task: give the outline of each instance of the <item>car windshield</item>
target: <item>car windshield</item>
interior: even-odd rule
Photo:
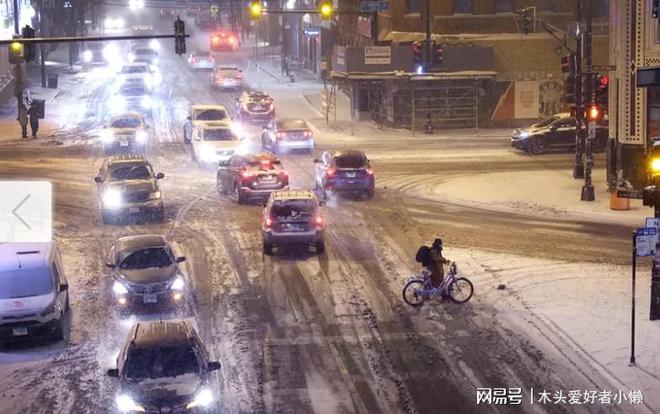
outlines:
[[[44,268],[36,269],[25,269],[4,271],[0,272],[0,299],[14,299],[48,294],[53,291],[53,280],[48,270]]]
[[[532,125],[532,128],[537,128],[544,127],[559,119],[560,119],[560,117],[555,115],[547,118],[537,123]]]
[[[151,178],[152,175],[149,167],[144,164],[134,164],[130,165],[124,165],[112,167],[110,172],[111,180],[119,180],[142,179],[146,179]]]
[[[234,133],[229,129],[204,129],[204,141],[230,141],[238,139]]]
[[[207,57],[211,54],[207,51],[200,51],[195,53],[197,55],[195,56],[203,57]]]
[[[146,90],[142,87],[138,86],[134,83],[128,83],[130,84],[124,86],[121,91],[122,95],[129,96],[141,96],[146,94]]]
[[[276,201],[273,205],[271,212],[274,217],[281,218],[290,218],[305,217],[314,215],[315,211],[314,202],[308,198],[303,200],[296,200]]]
[[[270,99],[270,96],[268,94],[262,93],[252,93],[248,95],[248,99],[250,100],[257,101],[266,100]]]
[[[150,55],[150,56],[155,54],[155,51],[151,50],[153,49],[144,48],[140,48],[142,49],[137,49],[133,52],[137,55]]]
[[[309,129],[307,123],[303,120],[295,119],[293,120],[284,120],[278,121],[277,126],[278,129],[283,130],[292,130],[305,129]]]
[[[365,157],[361,154],[353,154],[349,155],[343,155],[335,157],[336,166],[339,168],[362,168],[366,166],[367,162]]]
[[[121,71],[121,73],[125,74],[136,73],[146,73],[148,69],[144,66],[124,66]]]
[[[256,158],[256,157],[248,160],[248,165],[252,167],[262,167],[271,168],[274,166],[281,166],[281,161],[279,160],[274,160],[266,158]]]
[[[122,269],[140,269],[164,267],[172,265],[173,261],[171,256],[166,248],[162,247],[154,247],[136,251],[135,251],[126,256],[121,262],[119,267]]]
[[[227,115],[225,110],[215,109],[207,109],[205,110],[195,110],[194,120],[205,121],[220,121],[226,119]]]
[[[127,117],[125,118],[119,118],[112,121],[110,125],[111,128],[139,128],[141,123],[139,118],[133,117]]]
[[[201,370],[193,348],[189,346],[177,346],[174,347],[138,348],[130,351],[125,362],[124,371],[127,378],[136,381],[147,379],[152,379],[172,377],[192,373],[199,373]]]

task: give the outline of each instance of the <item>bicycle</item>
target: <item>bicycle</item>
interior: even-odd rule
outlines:
[[[425,301],[438,295],[442,295],[442,297],[448,297],[453,301],[460,304],[468,301],[472,296],[474,292],[474,288],[471,282],[466,278],[462,277],[458,277],[456,263],[451,261],[448,272],[439,287],[432,286],[430,277],[431,273],[428,269],[424,268],[419,276],[412,276],[407,280],[402,292],[404,301],[411,306],[421,306]]]

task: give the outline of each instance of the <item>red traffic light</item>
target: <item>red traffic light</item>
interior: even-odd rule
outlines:
[[[607,76],[600,76],[599,79],[599,83],[601,87],[607,87],[609,83],[609,77]]]
[[[586,115],[586,117],[588,121],[597,121],[601,119],[603,114],[602,115],[602,110],[600,106],[596,105],[592,105],[587,108]]]

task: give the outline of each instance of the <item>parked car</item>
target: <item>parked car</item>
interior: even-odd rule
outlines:
[[[107,153],[123,149],[135,152],[144,152],[148,145],[149,137],[148,131],[149,127],[141,114],[137,112],[127,112],[113,117],[108,124],[101,132],[101,139],[104,150]]]
[[[224,123],[208,122],[200,126],[193,128],[191,154],[193,159],[201,166],[226,161],[242,147],[242,142],[239,136],[235,134],[231,127]]]
[[[262,147],[269,150],[275,154],[293,150],[304,150],[310,153],[314,150],[314,137],[311,129],[309,125],[305,120],[297,118],[282,118],[272,121],[264,127],[261,136]]]
[[[55,241],[36,243],[0,243],[0,344],[25,340],[31,338],[48,337],[58,341],[64,339],[65,325],[65,316],[70,309],[69,288],[60,252]]]
[[[152,166],[144,156],[136,155],[113,156],[104,160],[98,174],[94,179],[97,184],[98,201],[101,212],[103,224],[108,223],[114,219],[136,216],[149,216],[160,222],[164,221],[164,205],[161,190],[157,181],[165,177],[163,173],[154,173]]]
[[[173,250],[165,236],[154,234],[121,237],[111,248],[105,265],[112,270],[113,284],[112,288],[114,300],[122,310],[129,310],[154,305],[161,309],[165,307],[172,308],[184,308],[187,302],[187,288],[189,284],[178,264],[185,260],[184,256],[175,257]]]
[[[189,56],[188,61],[190,68],[194,70],[213,70],[215,66],[215,60],[209,51],[198,51],[192,52]]]
[[[119,390],[115,400],[117,410],[122,413],[209,413],[217,411],[216,403],[217,399],[211,385],[212,372],[220,369],[220,363],[211,359],[208,351],[191,323],[185,320],[170,320],[166,321],[137,322],[131,328],[117,356],[116,368],[107,369],[107,375],[119,380]]]
[[[216,177],[217,189],[222,194],[228,194],[239,204],[255,199],[263,200],[268,198],[273,191],[280,190],[285,190],[289,188],[289,176],[281,161],[273,155],[268,153],[261,153],[257,154],[235,155],[228,160],[220,162]]]
[[[575,151],[576,120],[570,113],[558,113],[539,122],[532,125],[526,129],[517,129],[513,131],[511,139],[511,147],[518,149],[523,150],[535,155],[543,154],[552,151]],[[605,150],[609,133],[608,120],[606,119],[596,124],[596,136],[593,147],[595,152],[601,152]]]
[[[243,122],[254,122],[258,121],[269,122],[275,117],[275,110],[274,99],[264,92],[256,91],[247,91],[242,94],[240,98],[236,98],[236,110],[237,118]]]
[[[361,194],[369,198],[373,198],[375,189],[375,181],[374,172],[367,157],[363,151],[348,150],[346,151],[327,151],[323,153],[321,157],[314,160],[315,164],[315,188],[323,194],[323,198],[326,199],[329,192],[338,193],[356,193]]]
[[[216,67],[211,76],[211,87],[219,89],[229,89],[240,90],[243,85],[243,78],[242,71],[236,67],[228,66],[221,67]]]
[[[270,255],[274,246],[297,244],[313,245],[318,254],[323,254],[325,247],[325,221],[320,213],[319,203],[313,192],[296,190],[281,190],[272,192],[264,210],[262,224],[262,232],[263,252]]]

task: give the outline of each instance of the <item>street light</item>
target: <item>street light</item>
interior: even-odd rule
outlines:
[[[262,6],[261,1],[255,0],[249,4],[249,10],[250,18],[256,20],[260,18],[263,10]]]
[[[332,3],[328,1],[325,1],[320,5],[319,10],[320,15],[321,13],[321,18],[325,20],[327,20],[331,18],[333,13],[333,8]]]

